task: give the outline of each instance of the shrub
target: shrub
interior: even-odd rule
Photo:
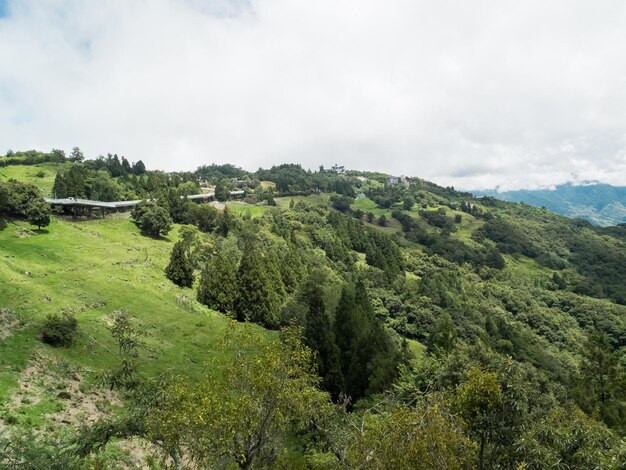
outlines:
[[[75,338],[77,331],[77,319],[70,313],[65,312],[61,313],[54,313],[47,316],[43,324],[41,334],[41,338],[43,342],[56,347],[63,347],[71,345]]]

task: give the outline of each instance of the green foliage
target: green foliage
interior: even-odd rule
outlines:
[[[427,343],[429,350],[435,353],[451,351],[454,347],[458,335],[453,321],[449,313],[444,312],[436,321],[430,333],[428,343]]]
[[[613,433],[601,424],[585,415],[581,410],[555,407],[548,414],[535,421],[519,440],[518,451],[522,460],[528,468],[622,468],[624,461],[620,462],[615,450],[618,446],[618,439]]]
[[[334,334],[332,329],[331,322],[325,307],[321,286],[317,283],[315,277],[311,277],[305,288],[305,293],[308,303],[308,311],[306,317],[306,326],[304,330],[304,336],[308,345],[316,354],[319,375],[322,377],[322,387],[330,393],[333,399],[337,400],[344,387],[344,380],[340,363],[340,351],[335,342]]]
[[[237,319],[241,321],[251,321],[272,328],[278,327],[279,322],[279,310],[283,300],[281,295],[284,291],[281,277],[276,275],[279,271],[272,256],[262,253],[256,240],[247,240],[243,248],[243,255],[237,273],[237,296],[235,300],[235,311]]]
[[[578,390],[579,402],[582,408],[593,416],[598,418],[611,427],[617,428],[623,433],[626,429],[626,370],[620,362],[619,356],[611,344],[607,335],[601,332],[592,332],[583,346],[583,354],[578,381]]]
[[[408,469],[418,467],[424,469],[457,469],[468,468],[474,460],[475,448],[474,443],[461,431],[458,420],[441,400],[419,403],[415,406],[398,406],[379,414],[367,414],[355,428],[360,430],[349,447],[346,460],[349,468],[377,469],[382,468]]]
[[[460,416],[464,419],[468,426],[470,434],[476,437],[480,443],[478,462],[478,468],[483,469],[485,464],[484,449],[488,440],[493,439],[498,429],[498,413],[502,404],[502,392],[495,373],[486,372],[477,368],[473,368],[468,371],[466,381],[457,387],[454,405]]]
[[[81,151],[79,147],[73,147],[72,151],[68,160],[71,162],[75,163],[79,163],[83,161],[84,159],[84,155],[82,151]]]
[[[5,434],[0,435],[0,468],[7,470],[39,470],[43,469],[54,470],[77,470],[85,467],[62,448],[63,441],[57,437],[45,439],[31,431],[23,432],[12,432],[10,437]]]
[[[35,225],[39,229],[46,226],[50,225],[51,210],[50,205],[41,199],[35,199],[30,202],[26,210],[26,214],[31,225]]]
[[[171,217],[166,209],[151,202],[143,202],[133,208],[132,216],[137,224],[140,228],[142,234],[156,238],[158,237],[167,235],[171,229],[172,221]]]
[[[175,284],[181,287],[192,287],[194,279],[193,270],[194,272],[193,265],[191,262],[183,241],[177,241],[174,246],[170,258],[170,262],[165,270],[167,277]]]
[[[112,389],[116,389],[134,391],[142,384],[142,380],[139,370],[139,350],[144,347],[142,340],[144,333],[137,324],[135,319],[131,317],[126,309],[119,309],[113,313],[110,329],[110,334],[117,343],[117,358],[119,363],[117,368],[103,375],[102,381]]]
[[[237,264],[233,259],[220,249],[217,253],[210,257],[202,271],[197,296],[198,301],[207,306],[220,312],[229,313],[233,311],[234,302],[237,294]]]
[[[0,181],[0,212],[8,216],[27,217],[29,209],[33,204],[39,207],[40,203],[44,203],[40,196],[38,189],[34,185],[26,184],[12,179],[4,183]]]
[[[227,181],[223,179],[218,182],[215,188],[215,197],[218,201],[222,202],[230,200],[230,187],[227,183]]]
[[[72,312],[68,311],[60,313],[53,313],[48,315],[43,322],[41,329],[41,340],[46,343],[56,347],[66,347],[72,345],[77,335],[78,322]]]
[[[366,394],[380,392],[395,379],[398,358],[397,353],[397,347],[380,321],[375,317],[363,281],[358,281],[354,286],[349,285],[344,288],[335,313],[334,333],[340,353],[341,370],[345,381],[345,394],[355,400],[362,397]]]
[[[228,341],[234,341],[237,347],[256,346],[260,349],[255,355],[241,354],[229,365],[226,380],[220,382],[207,378],[197,383],[191,383],[183,378],[176,379],[159,393],[147,410],[147,434],[151,439],[161,441],[166,449],[173,449],[189,458],[196,466],[209,468],[218,465],[234,465],[243,468],[272,466],[283,445],[283,431],[290,429],[296,431],[305,430],[311,421],[321,418],[331,410],[328,395],[316,389],[318,378],[313,365],[312,351],[305,347],[297,331],[292,329],[283,330],[282,342],[259,342],[259,338],[237,330]]]
[[[218,227],[219,219],[219,212],[215,207],[205,204],[191,204],[186,214],[186,223],[194,225],[201,231],[206,233],[210,233]]]
[[[125,198],[156,197],[156,203],[143,203],[132,212],[137,223],[158,204],[170,215],[193,226],[173,228],[193,269],[202,269],[197,298],[209,307],[274,328],[293,322],[302,326],[320,376],[315,382],[352,411],[302,426],[285,423],[271,437],[272,444],[252,459],[252,466],[301,467],[309,465],[380,467],[389,462],[400,468],[422,462],[425,467],[541,468],[560,465],[575,468],[619,468],[624,417],[624,348],[626,344],[626,309],[621,304],[625,244],[621,228],[599,230],[528,206],[478,199],[413,178],[408,184],[386,184],[387,176],[371,174],[366,181],[325,171],[309,172],[290,164],[250,175],[226,168],[207,167],[207,180],[247,187],[258,185],[259,175],[275,180],[278,192],[291,195],[277,201],[279,207],[235,205],[220,212],[208,205],[195,205],[178,197],[196,189],[199,174],[151,172],[137,177],[126,159],[112,156],[76,165],[64,163],[58,183],[73,185],[86,196],[95,188],[116,184]],[[84,450],[113,437],[148,436],[148,412],[163,402],[176,414],[176,400],[163,394],[180,381],[189,412],[201,407],[200,395],[220,403],[209,409],[230,413],[228,404],[247,394],[248,384],[238,393],[231,385],[215,386],[231,394],[226,398],[194,390],[204,363],[210,362],[211,385],[230,379],[229,356],[215,337],[225,319],[174,290],[162,288],[162,268],[173,250],[169,241],[138,237],[125,220],[66,222],[61,218],[53,220],[47,247],[25,229],[23,209],[40,195],[30,186],[4,181],[0,185],[0,211],[18,220],[0,232],[6,262],[0,265],[0,280],[10,309],[38,320],[58,304],[81,308],[81,330],[88,327],[89,346],[100,352],[72,358],[97,371],[117,356],[127,362],[116,385],[129,395],[133,408],[101,423],[84,440]],[[231,427],[206,413],[211,427],[184,429],[182,416],[177,427],[154,428],[151,438],[172,459],[189,456],[191,432],[205,433],[202,444],[224,465],[248,465],[250,460],[226,453],[226,440],[210,442],[220,432],[230,432],[228,447],[235,450],[232,433],[245,441],[246,423],[237,417]],[[100,351],[100,333],[103,311],[129,304],[151,332],[145,341],[149,355],[146,378],[137,375],[138,358],[132,350],[113,355]],[[15,387],[19,365],[10,358],[22,352],[16,345],[30,334],[25,329],[0,342],[7,371],[0,373],[0,393]],[[333,209],[332,194],[317,194],[319,187],[351,198],[349,187],[377,199],[358,198],[351,218]],[[193,378],[150,379],[160,370],[182,364]],[[387,217],[388,228],[365,224],[359,210]],[[266,182],[249,201],[269,199]],[[197,466],[219,465],[212,458],[198,457]],[[327,426],[337,426],[335,439],[326,441]],[[246,350],[237,359],[254,361],[254,351]],[[179,322],[181,309],[189,313],[189,320]],[[239,213],[252,209],[256,217],[241,217]],[[391,404],[379,406],[380,391]],[[410,359],[411,348],[419,352],[417,360]],[[425,453],[424,444],[430,442],[433,453]],[[344,403],[342,393],[350,395],[351,402]],[[54,354],[71,355],[60,348]],[[261,341],[251,349],[263,350]],[[265,361],[253,365],[263,370]]]

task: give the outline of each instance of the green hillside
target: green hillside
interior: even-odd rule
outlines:
[[[427,468],[559,468],[623,468],[626,426],[626,242],[619,228],[602,229],[531,206],[472,196],[416,178],[397,184],[388,184],[386,174],[307,172],[295,164],[250,173],[229,165],[200,167],[197,172],[166,174],[149,170],[139,176],[127,170],[114,177],[115,158],[98,162],[46,164],[49,171],[62,170],[52,184],[65,190],[148,196],[158,201],[141,205],[130,214],[108,214],[105,219],[75,218],[58,208],[40,230],[27,223],[38,197],[29,187],[0,181],[0,210],[6,222],[0,233],[0,404],[1,429],[13,438],[0,453],[0,464],[16,458],[36,469],[35,458],[72,468],[130,468],[180,464],[193,468],[410,468],[419,460]],[[40,341],[48,315],[63,313],[77,320],[78,334],[70,347],[53,347]],[[243,198],[214,206],[180,199],[199,179],[226,189],[243,188]],[[28,184],[39,180],[34,167],[8,165],[0,170]],[[124,343],[114,336],[120,308],[133,318]],[[185,283],[193,276],[192,288],[177,287]],[[161,218],[164,225],[146,235]]]
[[[42,163],[35,165],[15,165],[0,167],[0,181],[6,181],[10,179],[14,179],[35,185],[41,192],[43,196],[47,196],[51,195],[55,178],[58,171],[68,167],[68,164],[58,163]]]

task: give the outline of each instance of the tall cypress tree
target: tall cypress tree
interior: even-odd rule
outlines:
[[[67,195],[66,184],[62,173],[59,171],[56,175],[52,190],[52,196],[56,198],[65,198]]]
[[[385,329],[381,321],[376,318],[363,282],[359,280],[356,284],[345,286],[336,311],[334,330],[336,339],[336,343],[340,350],[340,361],[345,384],[344,392],[355,400],[369,393],[380,391],[390,383],[395,377],[396,366],[398,359],[394,342]]]
[[[227,313],[233,310],[234,303],[237,292],[237,275],[235,262],[226,256],[220,251],[207,262],[201,274],[200,282],[198,292],[198,301],[207,306],[215,310]]]
[[[279,310],[282,300],[279,295],[276,288],[272,283],[282,283],[281,277],[273,278],[269,275],[273,270],[267,264],[272,259],[264,259],[256,243],[251,240],[247,240],[244,246],[242,259],[237,274],[237,296],[235,302],[235,309],[238,320],[255,322],[271,328],[277,327],[279,322]]]
[[[193,266],[188,257],[183,242],[177,241],[174,246],[171,254],[170,261],[165,271],[168,278],[174,283],[181,287],[191,287],[193,284]]]
[[[308,309],[304,334],[308,344],[317,354],[318,373],[322,378],[322,385],[324,389],[330,392],[332,397],[336,400],[344,387],[339,355],[339,349],[336,344],[329,317],[326,311],[323,298],[323,291],[319,285],[310,281],[307,287]]]

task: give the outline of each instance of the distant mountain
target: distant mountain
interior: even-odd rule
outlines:
[[[544,207],[554,212],[570,217],[584,219],[595,225],[608,226],[626,223],[626,187],[617,187],[605,184],[578,185],[567,184],[558,186],[553,190],[546,189],[538,190],[523,190],[500,192],[496,190],[482,191],[471,191],[478,196],[491,196],[505,201],[518,202],[523,202],[533,206]]]

